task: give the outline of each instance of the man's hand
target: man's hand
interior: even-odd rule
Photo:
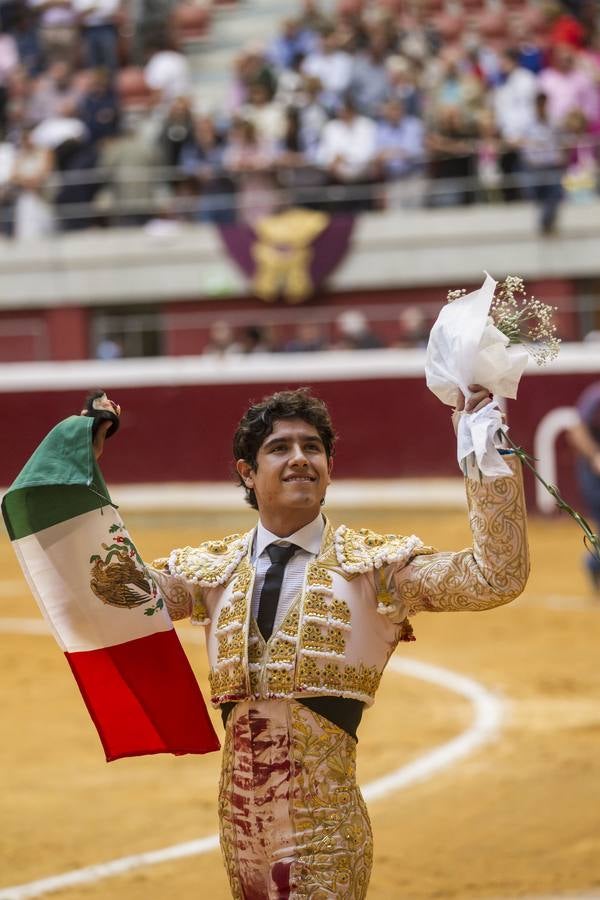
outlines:
[[[113,425],[113,422],[107,420],[99,423],[93,441],[94,453],[97,461],[102,454],[107,433]],[[93,408],[99,410],[105,410],[114,414],[120,417],[121,413],[121,407],[116,403],[108,398],[104,395],[93,400]],[[81,415],[89,415],[88,409],[81,409]]]
[[[469,413],[477,412],[485,406],[492,402],[492,398],[488,389],[480,385],[475,384],[467,386],[471,392],[469,400],[465,402],[465,398],[461,391],[458,391],[458,397],[456,407],[456,411],[463,411]]]
[[[467,386],[471,392],[471,396],[467,402],[464,396],[459,389],[456,405],[452,415],[452,423],[456,434],[458,430],[458,423],[463,413],[472,413],[478,411],[491,402],[492,398],[488,389],[476,384]]]

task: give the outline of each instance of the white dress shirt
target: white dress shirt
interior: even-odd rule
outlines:
[[[286,565],[274,625],[274,632],[279,626],[301,590],[308,563],[317,556],[320,550],[325,524],[323,516],[320,512],[315,519],[284,539],[270,532],[259,522],[255,531],[251,559],[256,571],[251,608],[252,615],[256,620],[258,613],[260,596],[267,571],[272,563],[266,550],[270,544],[275,543],[286,546],[292,543],[300,547]]]

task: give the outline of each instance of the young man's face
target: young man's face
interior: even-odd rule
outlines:
[[[266,437],[258,452],[255,469],[243,460],[238,461],[238,470],[247,487],[254,490],[261,515],[275,514],[281,516],[287,510],[297,512],[303,510],[307,511],[307,522],[316,517],[330,480],[331,462],[327,457],[323,443],[316,428],[300,418],[276,420],[271,434]]]

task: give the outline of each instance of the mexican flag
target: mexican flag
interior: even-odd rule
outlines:
[[[69,664],[100,737],[108,761],[122,757],[167,752],[177,754],[210,752],[220,747],[199,688],[177,636],[157,586],[149,574],[112,503],[92,448],[92,417],[73,416],[59,423],[40,444],[2,500],[2,512],[12,543],[31,590]]]

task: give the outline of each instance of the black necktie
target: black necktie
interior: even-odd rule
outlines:
[[[285,567],[298,548],[294,543],[287,546],[272,544],[265,549],[272,563],[266,573],[260,596],[257,623],[264,640],[267,641],[272,634]]]

